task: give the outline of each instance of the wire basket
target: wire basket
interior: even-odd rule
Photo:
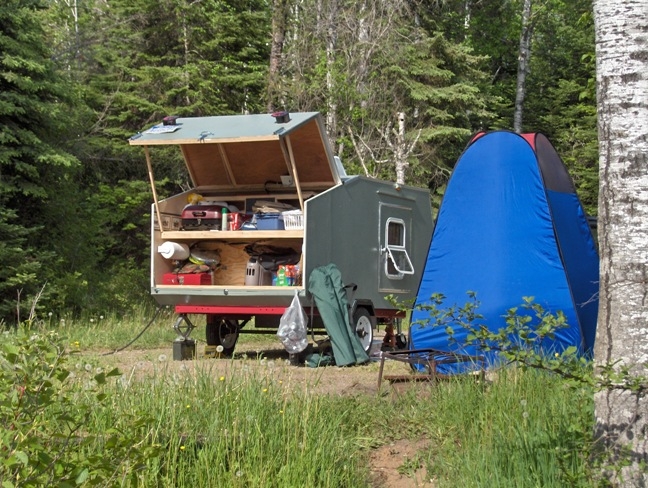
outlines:
[[[285,230],[296,230],[304,228],[304,218],[302,210],[293,210],[291,211],[286,211],[282,212],[283,221]]]

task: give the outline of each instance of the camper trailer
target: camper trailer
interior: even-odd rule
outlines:
[[[143,147],[153,194],[151,218],[151,294],[160,305],[173,306],[178,316],[175,327],[183,339],[188,342],[196,315],[205,315],[207,346],[220,346],[226,356],[232,354],[240,333],[276,333],[280,318],[297,294],[308,318],[311,333],[323,325],[307,285],[309,276],[318,267],[335,264],[349,287],[350,322],[366,351],[371,347],[375,325],[392,321],[401,314],[391,297],[402,303],[415,297],[423,270],[433,228],[429,191],[361,176],[348,176],[330,149],[320,113],[284,113],[181,118],[170,117],[130,138],[129,144]],[[156,157],[168,157],[168,148],[160,151],[159,146],[176,146],[186,165],[192,186],[189,191],[158,200],[155,182]]]

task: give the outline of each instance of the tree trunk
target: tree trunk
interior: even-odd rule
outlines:
[[[401,184],[405,184],[405,172],[408,166],[407,157],[409,153],[406,146],[405,133],[405,113],[402,112],[397,114],[398,122],[398,128],[395,149],[395,159],[396,179],[396,183]]]
[[[326,64],[327,110],[326,119],[328,136],[331,142],[331,146],[334,147],[337,136],[337,109],[336,96],[335,92],[336,88],[334,78],[334,66],[336,58],[337,37],[338,33],[337,29],[338,17],[338,4],[337,0],[330,0],[327,22],[326,49]]]
[[[522,129],[523,107],[525,95],[525,88],[526,76],[528,72],[531,52],[531,48],[532,24],[531,20],[532,0],[524,0],[522,16],[522,22],[519,47],[518,60],[517,80],[513,128],[516,133],[521,133]]]
[[[283,49],[289,12],[290,0],[274,0],[272,10],[272,36],[268,78],[267,99],[267,106],[269,113],[279,107],[276,106],[279,101],[280,93],[278,89],[281,85],[279,78],[282,66]]]
[[[594,0],[596,36],[597,81],[600,168],[599,221],[599,237],[601,261],[600,274],[600,305],[595,350],[596,366],[613,364],[617,367],[628,367],[633,375],[645,375],[645,365],[648,360],[648,94],[648,23],[648,0]],[[595,395],[596,434],[616,462],[629,453],[630,464],[617,473],[606,473],[616,486],[648,486],[648,475],[642,473],[641,465],[648,462],[648,441],[646,434],[648,415],[648,401],[644,395],[618,389],[608,389]]]

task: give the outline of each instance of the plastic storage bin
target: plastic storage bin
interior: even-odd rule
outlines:
[[[257,230],[284,230],[284,225],[283,216],[279,213],[263,213],[265,214],[258,213],[257,215],[256,213]]]

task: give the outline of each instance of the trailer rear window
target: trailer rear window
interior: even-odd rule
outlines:
[[[404,221],[400,219],[389,218],[385,229],[386,235],[386,250],[388,255],[385,265],[385,273],[390,278],[403,278],[403,275],[409,275],[414,274],[413,266],[407,251],[406,227]]]

